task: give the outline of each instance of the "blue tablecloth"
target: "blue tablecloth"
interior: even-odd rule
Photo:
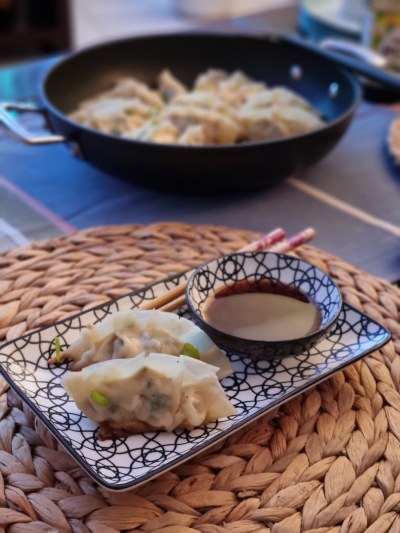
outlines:
[[[260,192],[237,195],[191,197],[146,189],[106,174],[72,156],[67,145],[27,146],[0,133],[0,174],[74,226],[81,228],[100,225],[171,220],[232,226],[255,230],[265,231],[277,226],[283,226],[289,232],[295,232],[307,226],[314,226],[318,232],[317,245],[376,275],[392,280],[400,278],[399,236],[400,232],[400,173],[387,154],[386,141],[389,126],[396,114],[396,109],[363,103],[348,131],[340,143],[324,160],[297,177],[299,181],[286,181],[271,189]],[[0,98],[5,99],[17,93],[22,98],[37,98],[42,76],[55,60],[48,60],[0,71],[0,80],[8,80],[8,84],[0,83]],[[343,209],[343,202],[350,204],[350,210]],[[307,191],[301,190],[301,183],[310,187]],[[328,195],[328,203],[319,194]]]

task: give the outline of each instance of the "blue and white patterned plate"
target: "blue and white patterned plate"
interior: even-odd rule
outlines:
[[[277,362],[254,362],[229,353],[235,369],[235,374],[225,379],[222,383],[228,396],[237,410],[237,415],[207,425],[192,431],[155,432],[118,439],[114,441],[99,441],[96,437],[96,424],[87,419],[77,408],[60,384],[60,377],[68,371],[67,364],[49,368],[47,361],[54,352],[54,338],[60,337],[62,349],[74,341],[83,327],[101,320],[114,311],[138,307],[143,301],[153,299],[189,277],[190,272],[148,286],[141,290],[22,337],[0,347],[0,370],[10,384],[89,475],[106,488],[121,491],[141,484],[183,462],[289,399],[385,344],[390,338],[390,333],[382,326],[345,303],[336,325],[327,338],[309,351]]]

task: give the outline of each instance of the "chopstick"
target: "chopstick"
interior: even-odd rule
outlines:
[[[176,300],[176,299],[184,294],[186,287],[186,280],[184,282],[162,295],[149,302],[143,304],[140,308],[142,310],[148,310],[157,309],[166,311],[169,310],[177,308],[175,307],[169,308],[169,305]],[[285,239],[286,235],[285,231],[281,228],[277,228],[266,234],[262,235],[262,236],[239,250],[239,252],[262,250],[268,248]],[[176,304],[177,307],[180,305]]]
[[[278,227],[269,233],[262,236],[239,250],[239,252],[268,250],[277,253],[286,253],[314,239],[316,235],[315,228],[308,228],[285,240],[286,235],[284,230]],[[142,305],[139,309],[146,310],[156,309],[164,311],[171,311],[176,309],[183,305],[186,301],[185,291],[187,281],[184,282],[170,290],[166,293]]]
[[[293,236],[286,240],[283,240],[274,246],[268,249],[268,251],[279,253],[284,253],[292,251],[298,247],[311,241],[315,239],[316,235],[316,230],[313,228],[306,228],[306,229]]]

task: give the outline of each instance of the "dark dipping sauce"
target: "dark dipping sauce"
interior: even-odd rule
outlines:
[[[220,289],[206,302],[204,314],[205,321],[216,329],[228,334],[245,339],[263,341],[281,341],[306,337],[319,329],[321,321],[321,313],[314,303],[298,289],[284,283],[267,280],[245,280]]]

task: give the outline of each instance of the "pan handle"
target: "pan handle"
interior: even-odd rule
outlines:
[[[0,122],[10,131],[21,140],[28,144],[36,145],[67,142],[67,137],[60,135],[55,135],[51,134],[45,135],[33,135],[28,131],[16,120],[12,116],[9,111],[27,112],[44,113],[44,110],[32,104],[27,103],[1,102],[0,105]]]
[[[280,35],[282,40],[308,51],[364,76],[368,79],[379,83],[386,88],[400,93],[400,76],[394,74],[390,72],[369,64],[340,53],[331,51],[323,48],[314,43],[310,43],[299,37],[292,35]]]
[[[391,67],[386,57],[372,49],[360,44],[348,40],[331,38],[327,38],[320,41],[319,46],[330,51],[349,55],[365,63],[381,69],[387,69]]]

